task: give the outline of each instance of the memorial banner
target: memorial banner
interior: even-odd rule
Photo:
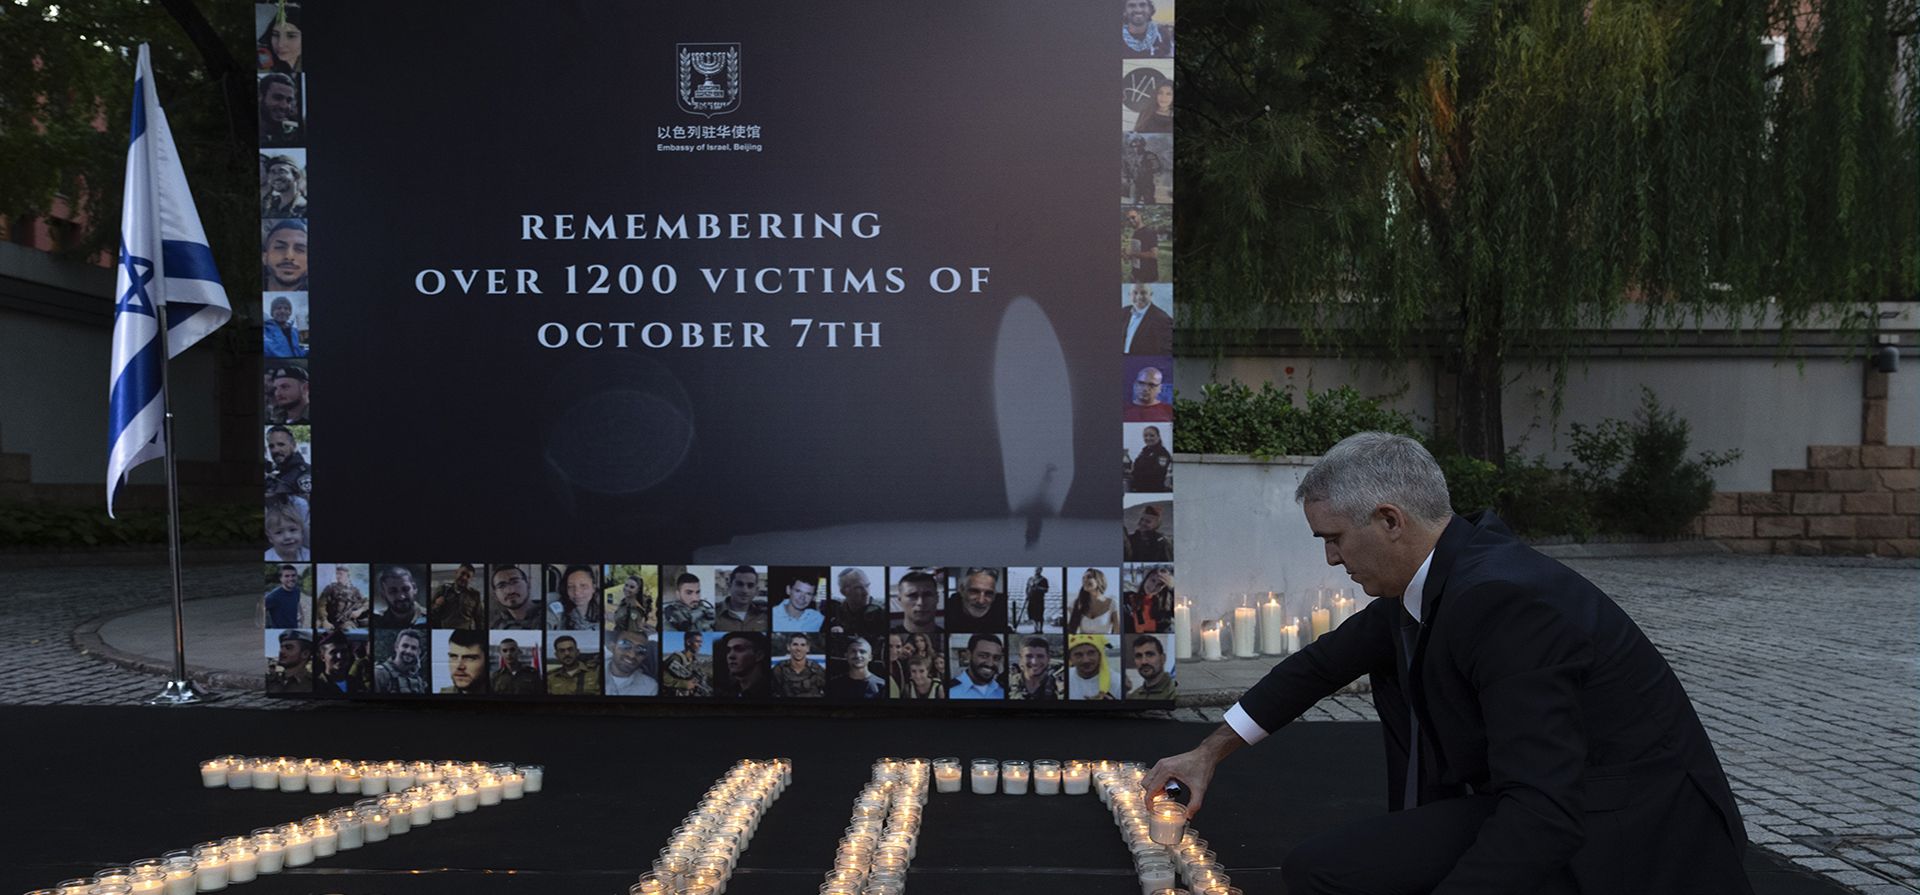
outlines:
[[[268,581],[314,582],[332,595],[308,594],[313,692],[490,696],[1165,701],[1175,694],[1174,631],[1172,396],[1173,3],[991,2],[948,8],[878,2],[677,4],[477,2],[448,17],[443,7],[328,0],[258,5]],[[317,280],[308,252],[314,230],[323,249]]]

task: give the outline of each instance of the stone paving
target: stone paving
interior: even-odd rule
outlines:
[[[1911,561],[1712,556],[1567,560],[1569,564],[1614,596],[1663,652],[1688,690],[1724,764],[1752,841],[1802,867],[1868,895],[1920,893],[1920,575]],[[1307,718],[1375,718],[1364,698],[1328,699]],[[1219,721],[1224,708],[1186,708],[1172,713],[1180,720]]]
[[[1570,564],[1615,596],[1664,652],[1689,691],[1726,766],[1753,842],[1810,870],[1869,895],[1920,892],[1920,575],[1914,562],[1776,557],[1707,556],[1568,560]],[[167,596],[165,571],[149,567],[90,567],[0,571],[0,703],[135,705],[158,690],[159,678],[124,670],[76,652],[68,635],[80,623],[110,612],[163,603]],[[226,594],[258,590],[257,565],[191,567],[186,576],[189,593]],[[1374,720],[1366,696],[1340,696],[1317,705],[1302,720]],[[222,706],[248,708],[338,707],[343,704],[267,699],[255,694],[230,694]],[[1219,721],[1224,708],[1178,708],[1171,717],[1192,721]]]

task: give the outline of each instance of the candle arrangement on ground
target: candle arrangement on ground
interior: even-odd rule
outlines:
[[[917,850],[917,841],[928,793],[932,763],[923,758],[883,758],[873,763],[870,781],[855,800],[850,823],[837,848],[834,863],[818,891],[823,895],[901,895],[905,888],[905,876]],[[958,791],[957,759],[942,759],[951,762],[954,770],[954,791]]]
[[[628,888],[629,895],[721,895],[741,854],[745,850],[767,808],[785,791],[792,778],[792,762],[787,759],[748,759],[737,762],[705,792],[700,802],[677,826],[649,870]]]
[[[1109,808],[1133,859],[1143,895],[1239,895],[1206,843],[1187,827],[1186,806],[1167,798],[1149,799],[1143,787],[1146,774],[1145,767],[1136,763],[1117,764],[1105,761],[1095,764],[1094,790]]]
[[[67,895],[190,895],[221,890],[398,835],[425,824],[539,790],[544,773],[540,766],[447,761],[373,762],[227,755],[200,762],[201,783],[207,788],[380,795],[298,821],[209,842],[97,872],[89,879],[69,879],[43,891]],[[499,796],[486,802],[489,792]]]

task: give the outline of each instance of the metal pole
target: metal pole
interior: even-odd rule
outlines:
[[[168,538],[174,644],[174,674],[160,692],[146,701],[150,705],[186,705],[207,703],[219,699],[218,694],[200,689],[187,676],[185,653],[184,618],[178,484],[174,450],[173,415],[170,404],[167,309],[164,302],[155,302],[161,341],[161,382],[163,457],[167,490]]]

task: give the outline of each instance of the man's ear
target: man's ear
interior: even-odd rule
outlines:
[[[1377,506],[1374,512],[1389,540],[1397,540],[1406,534],[1409,520],[1405,511],[1396,505],[1388,503],[1384,503]]]

